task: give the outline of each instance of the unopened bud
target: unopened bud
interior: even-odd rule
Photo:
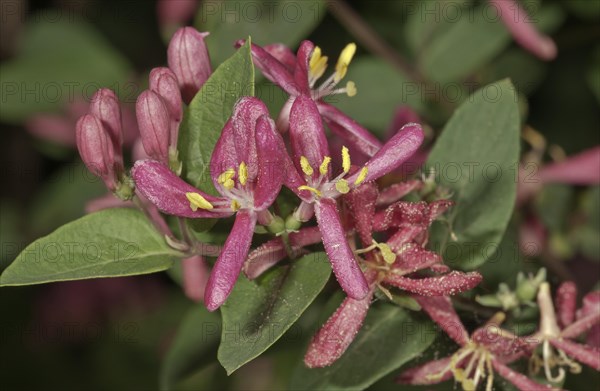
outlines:
[[[104,128],[108,133],[116,151],[120,151],[123,143],[123,132],[121,118],[121,112],[118,99],[114,92],[112,90],[105,88],[100,88],[93,96],[90,105],[90,113],[97,117],[101,122]]]
[[[204,39],[208,34],[207,32],[201,33],[191,27],[185,27],[178,30],[174,35],[169,44],[168,51],[168,60],[169,68],[176,74],[183,99],[188,105],[199,90],[212,73],[210,62],[209,54],[205,44]]]
[[[143,145],[146,152],[152,158],[168,164],[169,160],[170,117],[166,105],[161,97],[156,93],[146,89],[138,98],[136,105],[136,114]]]
[[[91,114],[87,114],[79,119],[76,126],[76,134],[77,146],[81,157],[86,166],[93,174],[102,178],[106,185],[111,191],[115,190],[117,180],[114,167],[115,165],[114,153],[111,141],[99,118]]]

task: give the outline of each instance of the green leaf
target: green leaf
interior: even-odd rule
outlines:
[[[371,308],[359,333],[348,349],[338,361],[329,367],[316,369],[309,369],[301,362],[292,376],[291,384],[289,388],[295,390],[312,390],[316,389],[337,390],[363,390],[387,374],[397,369],[407,362],[415,358],[428,348],[435,338],[436,332],[431,322],[419,316],[412,316],[410,312],[389,304],[383,304]]]
[[[448,224],[436,224],[444,239],[434,244],[434,249],[443,251],[445,262],[467,269],[473,269],[479,266],[493,254],[501,240],[513,210],[516,194],[516,169],[519,156],[519,143],[520,125],[517,98],[514,87],[507,79],[484,87],[473,94],[456,111],[446,126],[430,153],[426,166],[435,171],[438,182],[452,191],[456,205],[447,214]],[[450,235],[449,226],[458,241],[448,244],[447,240]]]
[[[61,227],[49,235],[41,238],[30,244],[0,276],[0,286],[27,285],[58,281],[145,274],[161,271],[169,268],[174,258],[182,255],[169,247],[162,236],[152,225],[142,213],[134,209],[122,208],[114,208],[88,215]]]
[[[320,23],[326,12],[324,1],[320,0],[309,1],[277,0],[266,2],[251,2],[240,0],[219,0],[201,3],[194,25],[201,31],[209,31],[210,35],[206,40],[212,60],[218,64],[232,54],[234,42],[250,35],[255,43],[265,45],[278,42],[288,46],[294,46],[304,38]]]
[[[482,5],[456,14],[456,20],[447,20],[446,24],[450,24],[432,39],[430,44],[424,47],[419,59],[419,67],[426,76],[432,80],[443,83],[457,80],[463,78],[498,54],[510,41],[510,35],[500,20],[486,14],[486,6]]]
[[[250,39],[249,41],[231,57],[217,68],[192,101],[186,112],[180,129],[178,147],[183,164],[183,174],[186,180],[193,185],[211,194],[217,194],[212,182],[209,169],[210,159],[215,145],[225,124],[231,115],[235,104],[241,96],[254,96],[254,69],[251,57],[250,46]]]
[[[313,253],[295,261],[290,265],[272,270],[256,281],[249,281],[242,276],[237,282],[232,294],[222,308],[223,320],[223,332],[217,358],[229,374],[261,354],[278,340],[296,321],[323,288],[329,278],[331,270],[325,253]]]
[[[31,115],[46,112],[58,111],[67,102],[89,99],[94,91],[101,87],[109,87],[114,89],[125,99],[131,100],[136,98],[128,95],[136,89],[133,83],[125,84],[132,71],[131,66],[125,58],[119,53],[89,24],[64,18],[58,20],[50,21],[43,17],[33,16],[31,21],[25,25],[21,51],[13,60],[3,63],[0,67],[2,78],[2,103],[0,107],[0,116],[4,122],[20,123]]]
[[[327,101],[334,104],[362,125],[382,136],[393,119],[394,112],[399,104],[407,104],[417,111],[422,111],[424,106],[422,96],[419,85],[384,61],[378,58],[369,56],[359,58],[350,65],[346,79],[354,81],[358,91],[357,96],[349,97],[342,95],[336,95],[329,97]]]
[[[162,366],[160,376],[160,389],[165,390],[171,390],[181,381],[204,367],[212,362],[216,353],[221,333],[221,320],[218,313],[207,311],[203,305],[193,306],[184,318],[179,328]]]

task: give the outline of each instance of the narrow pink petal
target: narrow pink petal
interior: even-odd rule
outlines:
[[[327,254],[331,263],[335,275],[340,285],[349,297],[358,300],[362,299],[367,295],[369,288],[362,272],[347,241],[344,230],[341,224],[340,218],[335,201],[331,199],[323,199],[315,204],[315,211],[317,220],[323,239],[323,243]]]
[[[219,182],[218,184],[218,177],[224,172],[229,169],[233,169],[237,173],[241,161],[238,157],[235,144],[236,144],[234,128],[232,123],[233,119],[229,119],[224,126],[212,152],[210,163],[210,174],[215,188],[222,192],[225,190]]]
[[[583,304],[581,308],[577,313],[577,320],[582,319],[596,313],[600,313],[600,291],[593,291],[584,296],[583,300]],[[591,328],[588,333],[586,339],[587,344],[596,348],[600,348],[600,324],[597,324]]]
[[[393,184],[380,192],[379,197],[377,200],[377,206],[386,206],[400,200],[401,199],[413,191],[420,189],[422,186],[422,181],[416,180],[410,180]]]
[[[571,340],[560,338],[550,339],[550,343],[557,348],[565,352],[570,357],[593,368],[597,371],[600,371],[600,349],[590,346],[584,345],[570,341]]]
[[[309,70],[309,65],[310,59],[314,50],[315,45],[310,41],[306,40],[300,43],[296,58],[296,66],[294,74],[294,79],[296,83],[297,88],[304,93],[309,93],[310,89],[308,80]]]
[[[515,371],[498,360],[492,360],[492,364],[496,372],[505,379],[511,383],[517,388],[522,391],[541,391],[556,390],[551,386],[542,384],[535,382],[528,377],[522,374]]]
[[[403,246],[400,251],[388,241],[387,243],[398,256],[396,261],[393,266],[397,274],[404,275],[428,268],[432,268],[437,265],[444,266],[443,261],[440,255],[432,251],[426,250],[419,245],[414,243],[410,243]],[[448,268],[444,268],[436,271],[445,272]]]
[[[415,299],[423,309],[440,328],[445,331],[447,335],[460,345],[463,346],[469,342],[469,335],[453,307],[452,303],[449,297],[445,296],[430,297],[418,296],[414,296]]]
[[[569,325],[574,321],[577,303],[577,288],[575,283],[571,281],[568,281],[561,284],[557,290],[555,299],[559,325],[563,328]]]
[[[311,341],[304,358],[305,365],[310,368],[320,368],[328,366],[332,364],[343,355],[354,339],[360,329],[369,309],[373,295],[374,290],[372,288],[367,295],[362,300],[356,300],[349,298],[345,299],[335,312],[315,335]]]
[[[267,51],[258,45],[252,44],[251,49],[254,63],[261,71],[266,78],[279,86],[290,95],[297,95],[300,93],[294,79],[293,75],[287,67],[287,65],[281,62]],[[245,40],[236,41],[236,47],[241,47],[245,42]]]
[[[284,142],[280,134],[276,131],[274,122],[268,116],[264,115],[258,119],[256,126],[256,139],[258,159],[258,172],[254,189],[254,203],[256,210],[262,210],[266,209],[274,202],[280,191],[286,172],[281,168],[284,164],[284,154],[287,154]]]
[[[209,311],[213,311],[220,307],[225,301],[229,295],[240,273],[243,264],[247,257],[249,251],[256,222],[256,215],[252,212],[245,210],[241,210],[236,214],[235,223],[213,268],[206,287],[205,294],[205,303],[206,307]]]
[[[372,182],[368,182],[351,191],[351,192],[344,197],[344,199],[348,204],[352,213],[355,228],[359,235],[364,246],[367,247],[372,244],[372,233],[373,217],[375,213],[375,205],[378,195],[378,191],[377,184]]]
[[[280,43],[276,43],[264,46],[263,49],[275,58],[284,65],[292,73],[296,65],[296,57],[294,53],[288,47]]]
[[[404,277],[392,273],[388,274],[384,280],[387,283],[401,289],[424,296],[435,296],[454,295],[471,289],[478,285],[482,280],[482,276],[476,272],[465,273],[453,271],[445,275],[416,279]]]
[[[591,185],[600,184],[600,145],[568,158],[564,161],[547,165],[541,168],[539,173],[539,177],[543,183],[562,183],[576,185]]]
[[[600,311],[595,311],[588,314],[579,318],[568,326],[562,330],[561,335],[564,338],[575,338],[596,326],[597,327],[600,323]]]
[[[208,201],[212,203],[218,201],[228,201],[225,199],[216,197],[206,194],[185,182],[174,173],[165,165],[159,162],[152,160],[142,160],[136,162],[132,170],[132,176],[135,182],[137,192],[138,191],[160,210],[165,213],[177,216],[193,218],[197,218],[201,217],[208,218],[222,217],[231,215],[231,213],[217,212],[201,209],[194,211],[190,208],[190,203],[186,196],[188,192],[201,194]]]
[[[420,366],[414,367],[404,371],[394,380],[398,383],[416,385],[426,385],[439,383],[448,380],[452,378],[452,373],[449,368],[452,357],[447,357],[442,359],[430,361]]]
[[[379,150],[366,164],[368,168],[368,173],[365,181],[375,180],[397,168],[417,150],[423,141],[424,135],[420,125],[412,123],[406,125]],[[358,172],[348,179],[349,182],[354,181],[358,175]]]
[[[367,156],[372,157],[382,147],[382,143],[366,129],[338,109],[331,105],[321,102],[318,106],[320,112],[330,129],[337,135],[345,140]]]
[[[203,301],[205,289],[209,276],[209,271],[204,259],[201,255],[196,255],[182,260],[183,282],[184,290],[187,297],[194,301],[199,302]]]
[[[249,253],[247,261],[244,263],[243,270],[246,276],[250,279],[254,279],[279,262],[288,256],[283,243],[282,239],[279,237],[266,242]],[[303,247],[321,242],[321,234],[318,227],[301,228],[298,232],[293,232],[289,234],[290,244],[293,251],[300,251]]]
[[[557,49],[555,44],[551,38],[538,32],[528,16],[526,11],[520,6],[518,1],[502,0],[490,0],[491,4],[496,6],[502,21],[513,37],[516,42],[526,50],[543,60],[551,60],[555,58],[557,54]]]
[[[325,156],[330,156],[327,142],[321,119],[315,102],[309,97],[305,95],[301,95],[297,97],[292,106],[290,114],[290,140],[292,151],[293,162],[299,172],[303,172],[299,161],[302,156],[306,157],[308,161],[314,170],[313,177],[318,178],[320,174],[318,169]]]
[[[91,213],[106,209],[112,208],[127,207],[133,208],[136,206],[130,201],[124,201],[118,198],[112,193],[107,193],[106,195],[93,199],[89,201],[85,204],[85,209],[86,213]]]

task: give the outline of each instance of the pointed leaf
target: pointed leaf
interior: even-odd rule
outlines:
[[[330,270],[325,253],[315,253],[303,257],[286,267],[279,268],[254,281],[250,281],[241,276],[226,303],[222,306],[223,322],[223,332],[217,358],[229,374],[261,354],[279,339],[293,324],[316,297],[330,277]]]
[[[169,269],[173,260],[182,255],[168,246],[163,237],[152,225],[141,212],[127,208],[114,208],[91,214],[60,227],[52,233],[30,244],[3,273],[0,277],[0,286],[26,285],[58,281],[134,275],[151,273]]]

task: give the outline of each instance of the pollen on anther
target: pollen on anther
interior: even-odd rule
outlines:
[[[199,193],[187,192],[186,197],[190,203],[190,207],[193,211],[197,211],[198,209],[202,209],[209,210],[213,209],[213,205],[208,201],[201,195]]]
[[[366,179],[368,172],[368,167],[366,166],[364,166],[361,170],[359,174],[354,183],[354,185],[358,186],[359,185]]]
[[[342,165],[344,173],[348,173],[351,167],[351,161],[348,148],[344,146],[342,148]]]
[[[314,171],[308,160],[305,156],[301,156],[300,159],[300,163],[302,170],[305,175],[309,176],[313,175]]]
[[[331,162],[331,157],[329,156],[325,156],[319,168],[320,174],[322,175],[326,175],[328,171],[330,162]]]
[[[240,183],[240,184],[244,185],[247,183],[248,175],[247,167],[246,163],[242,161],[239,166],[238,173],[238,179]]]
[[[350,190],[348,183],[345,179],[339,179],[335,184],[336,189],[339,193],[343,194],[347,194]]]

